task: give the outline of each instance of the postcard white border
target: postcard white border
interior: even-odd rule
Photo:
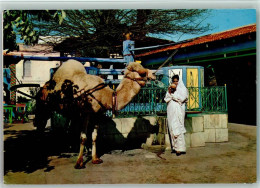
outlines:
[[[19,9],[17,10],[28,9],[40,10],[49,9],[190,9],[256,9],[257,15],[257,54],[260,54],[259,47],[259,14],[260,0],[196,0],[189,0],[191,1],[183,0],[134,0],[97,0],[93,1],[83,0],[72,1],[64,0],[30,0],[26,1],[20,0],[10,0],[8,1],[0,0],[1,20],[1,35],[3,31],[2,26],[2,11],[8,9]],[[66,185],[68,184],[60,185],[9,185],[3,184],[3,126],[1,126],[0,147],[0,151],[2,155],[0,158],[0,165],[1,169],[0,174],[0,187],[6,188],[15,187],[23,188],[34,187],[72,187],[136,187],[161,187],[188,188],[199,188],[208,187],[212,188],[227,187],[257,188],[260,187],[259,178],[259,160],[257,160],[257,184],[158,184],[150,185],[142,184],[127,184],[95,185],[90,184],[78,185]],[[260,116],[259,112],[260,88],[259,71],[260,73],[259,55],[257,55],[257,113],[258,111],[257,122],[257,159],[259,159],[259,136]],[[3,66],[3,58],[2,54],[3,50],[1,45],[0,50],[1,50],[1,63],[0,61],[1,69]],[[0,111],[1,115],[0,121],[2,122],[2,100],[0,100],[1,107]],[[1,91],[0,93],[0,97],[3,97]],[[2,38],[1,36],[0,41],[2,45]],[[2,73],[1,75],[1,82],[2,80]],[[2,83],[0,87],[2,88]]]

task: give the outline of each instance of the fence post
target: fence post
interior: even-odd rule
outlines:
[[[226,106],[226,110],[228,113],[228,109],[227,98],[227,91],[226,84],[224,85],[225,87],[225,100]]]

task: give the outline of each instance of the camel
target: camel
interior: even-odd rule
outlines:
[[[126,68],[124,72],[124,77],[118,86],[115,91],[105,84],[103,79],[98,76],[87,74],[84,66],[79,62],[75,60],[69,60],[63,63],[54,74],[50,81],[46,82],[37,94],[36,99],[36,110],[34,124],[37,128],[37,131],[42,132],[45,128],[47,120],[50,118],[52,111],[57,111],[70,119],[80,126],[80,149],[75,167],[78,169],[84,167],[83,159],[84,147],[90,130],[92,133],[92,163],[97,164],[104,162],[97,156],[96,148],[97,130],[99,125],[95,125],[92,129],[88,127],[90,119],[93,115],[110,109],[114,111],[123,109],[138,93],[143,85],[144,87],[148,79],[154,80],[155,77],[152,71],[143,67],[140,63],[132,62]]]

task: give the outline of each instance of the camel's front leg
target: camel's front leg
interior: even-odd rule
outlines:
[[[75,167],[77,169],[84,168],[83,157],[84,150],[87,139],[87,129],[89,124],[90,116],[91,115],[87,114],[82,121],[82,119],[79,120],[78,118],[76,122],[78,123],[82,123],[82,127],[80,137],[81,142],[80,145],[80,149],[77,161]]]
[[[83,168],[84,166],[82,165],[84,165],[83,161],[83,157],[84,149],[87,138],[86,134],[82,132],[81,133],[80,139],[81,141],[80,146],[80,150],[77,161],[75,167],[77,169]]]
[[[96,145],[97,133],[98,126],[96,124],[93,132],[92,135],[92,163],[95,164],[99,164],[103,162],[100,158],[97,157]]]

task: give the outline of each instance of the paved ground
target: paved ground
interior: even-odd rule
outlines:
[[[186,155],[177,156],[168,152],[157,146],[147,150],[141,149],[137,149],[125,151],[117,150],[112,151],[101,156],[103,163],[98,165],[92,164],[88,156],[85,156],[86,164],[86,168],[79,170],[74,169],[74,165],[76,161],[76,153],[68,153],[63,146],[64,141],[60,140],[49,134],[45,135],[44,140],[38,141],[32,123],[16,124],[10,126],[5,126],[4,131],[4,182],[7,184],[145,184],[200,183],[252,183],[256,182],[256,126],[249,126],[237,124],[229,124],[229,142],[223,143],[207,143],[205,147],[193,148],[188,148]]]

